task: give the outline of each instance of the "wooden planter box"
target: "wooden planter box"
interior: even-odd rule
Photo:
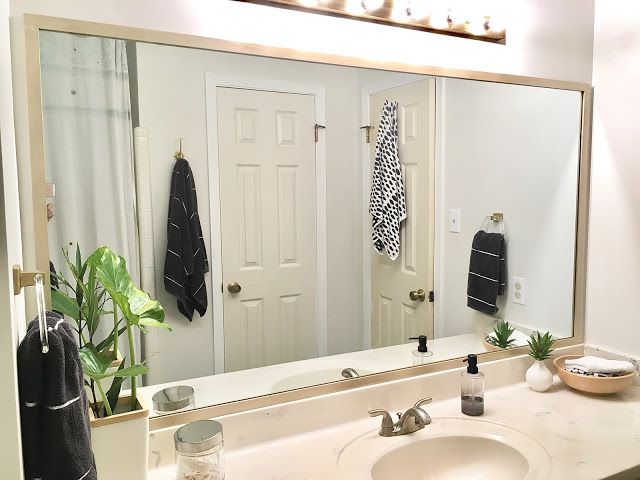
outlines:
[[[96,462],[96,467],[99,479],[128,480],[146,480],[148,467],[149,415],[149,408],[138,398],[138,409],[134,411],[129,411],[130,395],[119,398],[118,406],[112,416],[101,418],[95,418],[93,410],[89,407],[92,446]]]

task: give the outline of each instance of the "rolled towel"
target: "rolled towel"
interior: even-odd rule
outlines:
[[[565,360],[565,367],[578,369],[588,374],[603,373],[601,374],[620,373],[632,373],[635,371],[635,367],[630,361],[610,360],[592,356],[587,356],[579,358]]]

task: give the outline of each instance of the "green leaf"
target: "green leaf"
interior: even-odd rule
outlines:
[[[149,370],[147,366],[140,364],[135,364],[135,365],[120,369],[113,373],[113,376],[117,378],[121,378],[136,377],[140,375],[146,374]]]
[[[80,320],[80,311],[76,302],[76,301],[58,290],[53,289],[51,292],[52,309],[61,313],[66,316],[71,318],[79,324]]]
[[[551,347],[555,341],[552,337],[551,333],[547,332],[542,336],[539,331],[531,334],[528,343],[530,350],[529,355],[536,360],[545,360],[551,357],[552,352]]]
[[[498,320],[494,328],[494,332],[495,336],[488,336],[487,341],[491,344],[500,348],[507,348],[511,347],[515,340],[510,338],[514,331],[515,331],[515,327],[511,326],[508,321]]]
[[[106,349],[108,352],[110,349],[112,345],[113,347],[113,329],[110,334],[102,341],[97,344],[96,347],[97,350],[102,352]],[[117,335],[118,337],[126,331],[126,327],[121,327],[118,331]]]
[[[140,327],[149,326],[164,328],[171,330],[170,326],[164,322],[165,315],[162,307],[158,301],[151,300],[149,295],[135,286],[127,270],[125,260],[106,247],[100,247],[90,256],[89,260],[91,267],[95,272],[97,279],[108,292],[112,300],[122,311],[126,322]]]
[[[97,350],[93,344],[87,343],[80,350],[80,358],[83,368],[84,373],[92,379],[97,380],[113,376],[113,373],[107,373],[107,370],[112,363],[112,359],[104,353]]]
[[[111,407],[112,411],[115,411],[117,404],[122,385],[126,377],[115,377],[112,382],[110,387],[106,394],[107,400]],[[119,365],[118,372],[124,368],[124,361]]]

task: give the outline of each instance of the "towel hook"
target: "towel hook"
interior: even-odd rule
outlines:
[[[182,145],[183,137],[178,137],[179,145],[179,150],[176,152],[175,152],[174,156],[176,160],[183,159],[185,158],[183,153],[182,150]]]
[[[35,278],[36,298],[38,319],[40,338],[42,346],[42,353],[44,354],[48,353],[49,349],[48,334],[47,329],[45,300],[44,279],[44,275],[41,273],[36,273]]]
[[[483,230],[488,231],[491,223],[498,224],[500,231],[500,233],[505,234],[504,219],[504,214],[499,212],[495,212],[490,215],[486,216],[483,220],[480,227]]]

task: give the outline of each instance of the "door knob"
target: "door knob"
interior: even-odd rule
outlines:
[[[409,297],[411,301],[417,301],[424,302],[426,297],[426,292],[422,289],[417,289],[419,290],[410,291],[409,293]]]
[[[242,289],[240,284],[236,282],[230,282],[227,287],[228,291],[232,294],[238,294],[241,290]]]

